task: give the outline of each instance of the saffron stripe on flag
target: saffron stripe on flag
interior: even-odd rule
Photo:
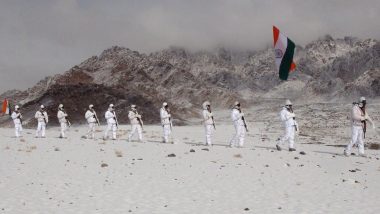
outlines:
[[[7,99],[4,99],[2,106],[2,109],[1,113],[5,114],[7,111],[8,103]]]
[[[274,46],[275,46],[279,37],[280,32],[278,28],[274,26],[273,25],[273,30],[274,42]]]

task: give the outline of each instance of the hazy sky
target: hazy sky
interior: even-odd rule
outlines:
[[[143,52],[156,51],[173,45],[186,47],[194,50],[211,48],[218,45],[222,45],[240,48],[258,49],[272,44],[272,25],[276,25],[298,44],[303,45],[326,34],[336,37],[351,36],[380,39],[380,0],[217,0],[0,0],[0,93],[13,88],[24,89],[32,86],[39,80],[45,76],[64,72],[74,65],[93,55],[98,55],[101,51],[114,45],[122,46]]]

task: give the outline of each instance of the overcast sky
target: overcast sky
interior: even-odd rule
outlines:
[[[150,52],[166,48],[173,45],[186,47],[194,50],[211,48],[222,45],[237,48],[259,49],[272,44],[272,25],[275,25],[298,44],[303,45],[327,34],[337,37],[351,36],[380,39],[380,0],[252,0],[0,0],[0,93],[12,88],[25,89],[32,86],[39,80],[45,76],[63,72],[92,55],[98,55],[101,51],[114,45],[122,46],[143,52]]]

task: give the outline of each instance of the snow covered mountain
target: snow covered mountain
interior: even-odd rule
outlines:
[[[284,82],[280,81],[275,70],[273,49],[269,48],[261,51],[239,51],[220,48],[209,51],[190,52],[182,48],[174,47],[147,55],[126,48],[115,46],[102,52],[99,56],[93,56],[62,74],[45,78],[33,87],[25,91],[12,90],[0,95],[0,99],[7,97],[14,103],[21,104],[27,125],[34,125],[35,121],[31,119],[41,103],[47,106],[52,122],[57,123],[55,112],[59,103],[64,103],[73,123],[84,123],[84,112],[89,104],[94,104],[102,122],[104,112],[110,103],[115,104],[121,124],[127,122],[128,109],[131,104],[138,104],[144,120],[148,123],[155,123],[159,121],[158,112],[162,102],[166,101],[171,104],[177,125],[186,123],[186,118],[198,116],[201,103],[205,100],[209,100],[215,105],[221,108],[230,107],[235,100],[239,100],[250,105],[259,103],[261,99],[275,99],[282,98],[303,99],[307,102],[354,99],[361,95],[373,97],[380,96],[380,42],[372,39],[363,40],[347,37],[340,39],[334,39],[330,36],[326,36],[303,47],[297,46],[295,61],[298,67],[296,72],[290,76],[289,80]],[[9,119],[0,118],[0,124],[9,124]]]

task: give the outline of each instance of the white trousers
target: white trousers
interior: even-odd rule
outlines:
[[[142,127],[138,124],[132,124],[131,131],[128,138],[130,142],[133,136],[136,132],[138,133],[138,137],[139,141],[143,141],[142,131]]]
[[[65,133],[67,129],[67,122],[64,122],[60,123],[60,137],[64,138],[65,137]]]
[[[243,147],[244,145],[246,131],[244,126],[242,125],[234,125],[235,127],[235,131],[236,131],[231,141],[230,142],[230,146],[236,146]]]
[[[285,127],[285,132],[284,136],[280,138],[280,139],[277,143],[277,145],[280,145],[286,142],[287,140],[289,143],[289,148],[294,148],[295,131],[295,126],[287,126],[289,127]]]
[[[352,138],[350,142],[347,146],[345,152],[349,154],[351,151],[352,147],[356,144],[358,145],[359,153],[360,154],[364,154],[364,134],[363,127],[361,126],[352,126]]]
[[[169,143],[169,139],[171,134],[171,128],[170,124],[166,124],[168,125],[163,125],[163,139],[165,143]]]
[[[15,134],[16,138],[19,138],[21,135],[22,129],[23,131],[22,124],[15,124]]]
[[[45,122],[38,122],[37,130],[36,133],[36,137],[45,137],[45,132],[46,126]]]
[[[107,126],[104,136],[105,139],[108,138],[108,132],[112,130],[112,139],[116,139],[117,135],[116,137],[117,128],[116,124],[112,124],[110,123],[108,124],[107,125]]]
[[[211,146],[212,144],[212,137],[213,129],[213,125],[205,125],[206,142],[206,146],[207,145]]]
[[[88,131],[86,135],[87,138],[95,139],[95,131],[96,123],[89,123],[89,127]]]

